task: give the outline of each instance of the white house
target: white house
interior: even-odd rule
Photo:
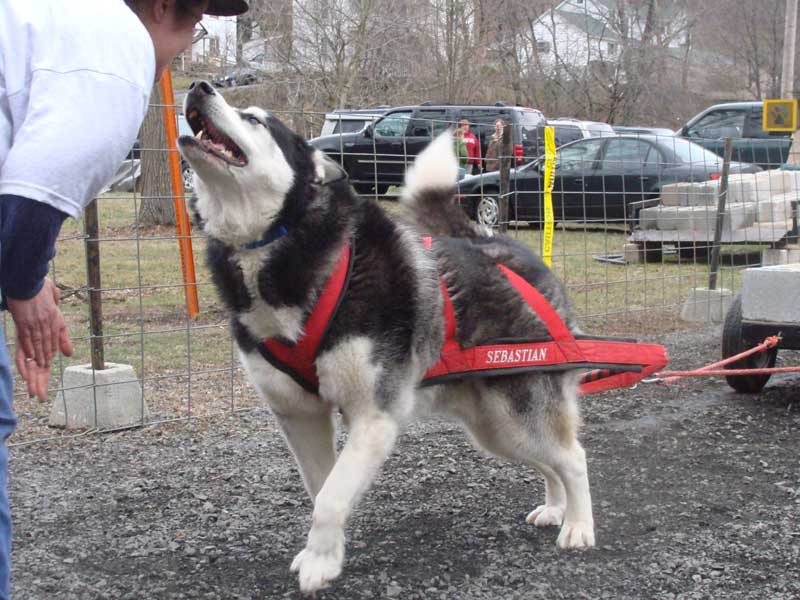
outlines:
[[[236,64],[236,17],[223,17],[204,15],[200,25],[208,32],[191,46],[191,62],[206,64],[211,67],[222,67]]]
[[[613,0],[564,0],[539,17],[534,24],[533,30],[538,58],[542,67],[563,67],[567,69],[583,69],[595,61],[616,62],[623,48],[634,46],[641,41],[646,19],[645,12],[632,3]],[[666,3],[667,7],[659,13],[658,42],[661,47],[678,48],[685,42],[685,15],[676,12]]]

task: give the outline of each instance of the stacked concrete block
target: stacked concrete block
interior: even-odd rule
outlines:
[[[784,189],[785,193],[796,192],[800,192],[800,170],[789,170],[785,171],[780,171],[784,177]]]
[[[719,194],[719,180],[710,181],[688,184],[689,186],[687,193],[688,199],[688,206],[717,206]]]
[[[760,202],[766,200],[775,195],[785,193],[787,184],[791,184],[786,176],[786,172],[778,170],[761,171],[754,175],[755,189],[754,201]]]
[[[742,315],[744,319],[760,321],[768,321],[780,323],[800,323],[800,303],[796,302],[800,294],[800,263],[790,263],[782,265],[747,269],[744,274],[742,288]]]
[[[681,210],[687,207],[671,206],[663,206],[659,208],[656,218],[657,222],[657,228],[660,230],[677,230],[680,222],[681,221],[686,219],[685,213],[681,213]]]
[[[786,264],[800,263],[800,248],[796,247],[790,247],[788,248],[767,248],[762,251],[762,258],[761,262],[762,266],[770,266]]]
[[[689,196],[689,190],[692,184],[690,183],[673,183],[662,186],[661,191],[661,205],[671,207],[680,206],[688,206]]]
[[[641,209],[639,213],[639,225],[640,229],[658,229],[658,215],[661,208],[660,206]]]
[[[755,204],[756,212],[756,221],[761,223],[784,222],[791,217],[791,206],[790,201],[797,198],[797,194],[793,193],[787,194],[779,194],[768,199],[760,201]]]
[[[738,175],[729,177],[727,199],[727,203],[731,203],[754,202],[756,195],[756,182],[754,174],[736,174]]]
[[[751,226],[755,221],[756,212],[754,204],[741,204],[728,205],[723,213],[722,230],[726,231],[742,229]],[[712,236],[716,228],[717,212],[716,207],[688,207],[688,216],[687,220],[689,223],[677,229],[689,229],[695,231],[706,232]]]

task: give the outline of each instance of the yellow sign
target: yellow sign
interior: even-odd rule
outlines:
[[[792,99],[776,99],[763,101],[763,130],[767,131],[782,132],[793,132],[797,130],[798,104],[796,100]]]
[[[549,126],[544,130],[545,138],[545,153],[543,189],[544,193],[543,197],[544,203],[544,226],[542,256],[543,260],[548,267],[551,266],[552,258],[552,246],[554,227],[554,216],[552,200],[552,193],[554,182],[554,165],[556,158],[556,150],[554,132],[554,128]]]

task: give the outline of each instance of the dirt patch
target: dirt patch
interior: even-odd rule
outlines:
[[[760,396],[737,396],[718,380],[698,380],[671,388],[649,385],[587,397],[582,402],[586,425],[582,437],[588,456],[599,547],[591,551],[565,552],[555,549],[556,530],[526,526],[524,517],[544,495],[542,480],[531,469],[488,457],[471,447],[457,426],[436,419],[409,427],[380,477],[349,522],[347,555],[343,575],[330,589],[318,595],[319,600],[392,598],[413,599],[652,598],[800,599],[800,377],[777,377]],[[297,585],[287,566],[305,542],[311,509],[292,459],[268,411],[252,411],[129,431],[11,448],[10,492],[16,530],[13,578],[15,599],[298,598]],[[666,344],[675,369],[709,363],[719,355],[719,328],[681,332],[647,340]],[[785,356],[797,365],[797,354]],[[241,394],[253,398],[246,385]]]

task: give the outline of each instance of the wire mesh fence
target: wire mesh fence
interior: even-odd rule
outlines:
[[[565,285],[584,329],[587,333],[634,336],[655,335],[694,325],[681,321],[681,310],[697,288],[708,287],[715,233],[720,235],[720,255],[716,286],[736,292],[746,266],[800,259],[789,245],[797,242],[797,201],[800,196],[800,172],[785,164],[789,149],[763,153],[740,144],[730,165],[723,211],[719,213],[723,158],[689,138],[661,131],[593,129],[567,118],[555,126],[556,145],[552,197],[555,233],[552,248],[552,268]],[[41,404],[27,396],[18,380],[15,401],[19,424],[13,443],[23,443],[75,433],[52,425],[70,425],[71,398],[78,394],[89,395],[89,416],[79,431],[114,429],[98,417],[114,400],[108,390],[127,387],[137,399],[128,426],[252,409],[259,404],[241,369],[227,319],[203,263],[205,236],[195,227],[190,236],[196,262],[196,289],[200,310],[194,319],[188,313],[178,234],[173,226],[143,226],[140,218],[144,202],[173,202],[173,196],[145,197],[140,193],[138,152],[171,152],[165,148],[139,148],[97,200],[98,234],[87,236],[82,219],[65,223],[49,273],[62,292],[62,308],[76,349],[72,357],[59,357],[53,370],[50,401]],[[398,213],[403,173],[432,138],[444,130],[456,131],[463,118],[480,146],[480,160],[471,163],[463,156],[455,198],[472,220],[490,227],[508,228],[510,234],[540,253],[545,240],[543,129],[548,125],[540,111],[510,106],[462,107],[426,105],[397,110],[380,107],[357,113],[274,112],[342,165],[356,191]],[[88,379],[75,379],[70,373],[91,363],[93,337],[86,252],[94,242],[99,249],[99,261],[103,351],[106,364],[128,366],[120,378],[110,380],[99,370],[88,367]],[[500,151],[490,149],[499,119],[511,131],[510,142]],[[6,337],[13,346],[13,322],[5,317]],[[181,177],[187,187],[191,185],[191,171],[183,163]],[[188,133],[179,116],[180,133]],[[511,169],[498,169],[504,159]]]

